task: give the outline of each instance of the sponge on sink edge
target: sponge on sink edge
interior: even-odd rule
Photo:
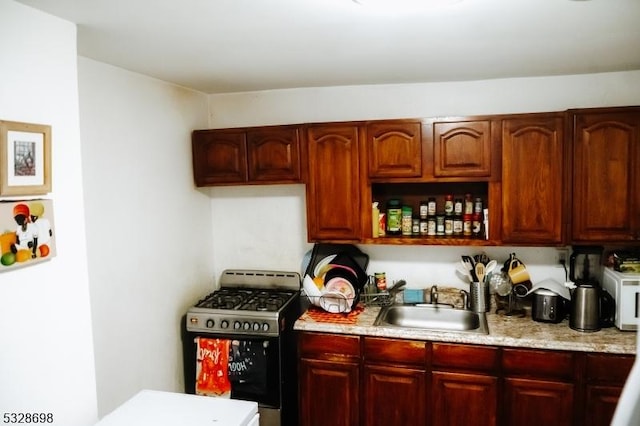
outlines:
[[[405,289],[403,293],[404,303],[423,303],[424,301],[424,290],[420,289]]]

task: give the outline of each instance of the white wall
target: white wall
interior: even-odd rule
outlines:
[[[210,128],[313,122],[531,112],[558,111],[573,108],[640,104],[640,71],[630,72],[535,78],[400,85],[358,86],[283,90],[217,95],[210,95]],[[242,266],[241,254],[250,253],[243,261],[248,265],[269,265],[276,269],[299,270],[303,254],[312,246],[307,244],[303,186],[289,185],[273,189],[269,187],[244,188],[234,187],[211,189],[213,234],[225,238],[214,238],[215,253],[226,252],[225,256],[216,256],[216,273],[227,267]],[[455,273],[452,266],[462,253],[475,254],[484,251],[501,262],[507,259],[510,252],[515,252],[527,265],[535,282],[550,278],[563,282],[565,278],[564,269],[555,265],[557,251],[553,248],[388,246],[370,245],[361,247],[370,257],[369,272],[385,271],[389,280],[406,279],[409,287],[427,287],[434,283],[463,287],[463,283]]]
[[[85,187],[89,271],[96,364],[96,375],[99,415],[103,416],[142,388],[172,391],[184,391],[179,323],[188,307],[213,288],[213,261],[211,237],[210,202],[208,195],[195,189],[192,172],[190,132],[207,125],[207,99],[205,95],[85,58],[79,57],[80,116],[82,139],[82,159]]]
[[[74,25],[9,0],[0,1],[0,119],[52,125],[52,176],[53,190],[49,196],[53,200],[57,249],[57,257],[47,262],[24,268],[0,273],[0,412],[41,412],[53,414],[53,424],[63,426],[86,426],[96,422],[96,395],[86,250],[80,150],[76,54],[76,30]]]

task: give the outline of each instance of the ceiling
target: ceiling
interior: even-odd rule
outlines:
[[[17,0],[22,3],[78,24],[78,53],[83,56],[207,93],[225,93],[292,88],[372,84],[387,84],[454,81],[640,70],[640,0],[463,0],[449,4],[422,8],[386,9],[358,4],[350,0]],[[395,5],[400,0],[388,0]]]

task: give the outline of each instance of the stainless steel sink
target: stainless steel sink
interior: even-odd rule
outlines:
[[[439,305],[422,304],[420,305],[400,305],[390,306],[382,308],[374,323],[374,326],[397,327],[450,332],[459,332],[489,334],[489,332],[485,314]]]

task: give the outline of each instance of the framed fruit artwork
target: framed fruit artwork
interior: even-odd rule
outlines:
[[[53,201],[48,199],[36,199],[32,200],[10,201],[0,201],[0,272],[6,271],[21,267],[33,265],[50,259],[56,256],[53,210]]]

